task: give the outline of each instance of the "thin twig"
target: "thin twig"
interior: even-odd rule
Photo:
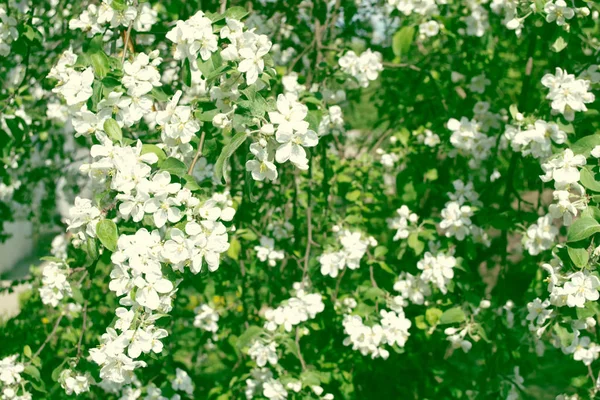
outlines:
[[[187,172],[189,176],[190,175],[191,175],[195,166],[195,165],[202,154],[203,144],[204,146],[205,136],[206,132],[204,130],[201,135],[200,140],[196,154],[193,159]]]
[[[421,71],[421,68],[411,64],[401,63],[400,63],[383,62],[382,65],[387,68],[406,68],[411,69],[415,71]]]
[[[338,277],[336,284],[335,290],[332,297],[332,301],[334,304],[336,300],[339,292],[341,281],[346,271],[346,269],[343,269],[341,273]]]
[[[82,352],[81,346],[82,346],[83,337],[85,333],[86,329],[87,315],[88,300],[86,299],[84,303],[83,312],[83,317],[81,333],[79,339],[77,347],[77,354],[76,356],[78,360],[81,358]]]
[[[299,339],[300,341],[300,332],[299,327],[296,327],[296,336],[295,341],[297,348],[298,353],[298,357],[300,361],[303,371],[307,369],[307,367],[301,351],[300,348]]]
[[[30,359],[35,359],[42,351],[49,342],[56,334],[59,325],[61,321],[65,315],[63,312],[58,318],[55,323],[51,332],[46,338],[45,340],[40,347],[33,355]]]

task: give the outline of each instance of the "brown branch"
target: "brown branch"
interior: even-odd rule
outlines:
[[[47,336],[45,340],[40,347],[33,355],[30,359],[35,359],[42,351],[52,338],[55,336],[61,321],[65,315],[63,312],[57,319],[50,334]]]
[[[81,333],[79,339],[77,346],[77,354],[76,356],[78,361],[81,357],[82,353],[82,348],[81,348],[83,340],[83,337],[85,333],[86,329],[87,316],[88,300],[86,299],[84,303],[83,312],[83,317]]]
[[[297,354],[301,364],[302,368],[303,371],[307,369],[307,367],[301,351],[300,348],[299,339],[300,341],[300,332],[299,327],[296,327],[296,336],[295,341],[297,348],[298,354]]]
[[[195,166],[195,165],[202,154],[203,144],[204,146],[205,136],[206,132],[204,130],[201,135],[200,140],[196,154],[193,159],[187,172],[189,176],[190,175],[191,175]]]

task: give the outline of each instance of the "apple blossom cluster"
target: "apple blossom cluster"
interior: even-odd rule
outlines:
[[[72,66],[77,62],[77,56],[71,51],[67,49],[62,55],[57,64],[53,67],[47,77],[58,81],[52,91],[60,95],[69,107],[79,105],[88,100],[93,95],[92,85],[94,81],[94,75],[92,67],[88,67],[81,72],[76,70]]]
[[[417,264],[417,268],[421,270],[420,279],[424,282],[430,283],[435,287],[440,290],[441,293],[446,294],[448,285],[454,276],[454,268],[457,264],[457,261],[455,257],[451,255],[447,255],[442,252],[437,253],[435,255],[429,252],[426,252],[421,260]]]
[[[264,367],[268,363],[273,366],[278,363],[277,347],[277,343],[272,341],[264,341],[257,339],[253,343],[248,350],[248,355],[254,360],[258,367]]]
[[[402,205],[399,209],[395,210],[397,215],[392,218],[387,219],[388,228],[396,231],[395,235],[393,236],[393,240],[396,241],[400,239],[406,239],[410,235],[411,231],[418,231],[418,227],[414,225],[416,225],[419,218],[415,213],[411,212],[409,208],[405,205]]]
[[[193,325],[196,327],[208,332],[216,333],[218,331],[219,327],[218,328],[219,315],[216,310],[207,304],[202,304],[194,310],[196,314],[194,318]]]
[[[314,319],[316,315],[324,310],[324,305],[321,294],[315,293],[308,293],[305,288],[304,284],[298,282],[293,285],[296,292],[295,296],[291,297],[281,305],[274,309],[270,308],[265,311],[265,329],[270,332],[275,332],[282,326],[286,332],[291,332],[294,327],[310,319]]]
[[[504,135],[511,144],[513,151],[519,152],[524,156],[530,155],[535,158],[540,159],[546,159],[552,155],[552,144],[564,144],[567,139],[567,134],[555,123],[538,120],[531,124],[527,125],[525,129],[511,125],[507,125]]]
[[[465,353],[469,352],[472,347],[472,342],[466,339],[467,335],[471,333],[470,332],[471,324],[467,324],[466,326],[461,329],[453,327],[446,328],[443,332],[447,335],[447,339],[450,343],[453,349],[462,349]]]
[[[166,38],[176,44],[174,55],[175,60],[183,60],[188,59],[191,64],[195,64],[199,55],[204,62],[209,59],[218,49],[218,36],[213,32],[212,21],[205,16],[204,12],[198,11],[189,19],[184,21],[180,20],[176,22],[176,26],[167,33]]]
[[[554,74],[546,74],[542,79],[542,84],[550,90],[546,98],[552,101],[551,104],[553,114],[562,114],[567,121],[573,121],[575,116],[575,112],[584,112],[588,110],[585,104],[593,102],[595,98],[594,94],[590,92],[590,81],[586,79],[576,79],[574,75],[568,73],[564,70],[557,67]]]
[[[83,374],[78,374],[72,370],[68,369],[64,369],[60,374],[59,379],[61,386],[65,391],[67,395],[73,395],[71,394],[79,395],[88,391],[89,393],[90,385],[93,381],[89,373]]]
[[[399,309],[395,311],[381,310],[380,313],[381,318],[378,323],[371,326],[365,325],[361,317],[357,315],[345,315],[343,320],[344,332],[347,336],[343,343],[347,346],[351,345],[353,350],[358,351],[364,356],[369,355],[373,358],[380,358],[387,359],[389,356],[389,352],[385,347],[385,345],[403,347],[411,334],[408,331],[411,326],[411,321],[405,317],[403,310]]]
[[[368,87],[370,81],[376,80],[383,69],[381,53],[372,51],[368,49],[359,56],[352,50],[345,53],[338,61],[340,67],[343,72],[348,74],[356,79],[359,85],[364,88]]]
[[[194,385],[191,378],[186,371],[179,368],[176,368],[175,372],[175,376],[171,382],[171,386],[173,390],[182,392],[186,393],[190,397],[192,397],[194,392]]]
[[[221,39],[226,39],[231,43],[220,53],[223,59],[229,61],[234,61],[239,62],[237,70],[245,75],[247,85],[251,85],[255,83],[263,72],[265,67],[265,58],[272,47],[272,43],[266,35],[262,35],[257,34],[252,30],[243,30],[244,24],[237,20],[227,18],[226,25],[220,32]]]
[[[322,274],[333,278],[337,277],[339,272],[346,268],[354,270],[359,268],[361,259],[366,253],[369,246],[376,246],[375,238],[364,238],[361,232],[353,232],[346,229],[341,231],[337,226],[337,238],[342,249],[335,251],[328,251],[324,253],[319,257],[320,269]]]
[[[296,294],[275,309],[267,309],[264,315],[266,320],[265,327],[267,334],[254,339],[250,344],[247,353],[257,366],[251,370],[250,377],[246,381],[246,389],[245,394],[247,399],[251,399],[257,396],[261,395],[271,400],[282,400],[288,398],[288,390],[297,393],[303,389],[303,382],[288,375],[282,375],[278,378],[274,377],[273,372],[265,367],[269,365],[280,371],[279,363],[278,346],[284,332],[292,332],[294,327],[300,328],[299,324],[315,317],[324,310],[321,294],[315,293],[310,294],[306,290],[306,283],[296,282],[293,286]],[[333,395],[329,394],[322,395],[324,390],[320,386],[312,385],[311,389],[320,399],[329,400],[333,399]],[[296,344],[301,336],[310,333],[307,328],[297,329],[296,336]],[[283,326],[283,330],[278,328]]]
[[[156,124],[162,128],[161,133],[161,139],[166,146],[167,151],[167,155],[181,159],[180,154],[192,153],[193,149],[189,143],[195,135],[200,129],[200,124],[192,117],[192,109],[190,106],[178,105],[182,95],[182,91],[177,91],[164,110],[156,112]]]
[[[260,239],[260,245],[255,246],[254,249],[257,253],[256,255],[258,259],[262,262],[266,262],[269,266],[273,267],[277,264],[277,260],[283,260],[285,257],[285,253],[281,250],[275,250],[275,239],[263,236]]]
[[[8,15],[6,9],[4,5],[0,6],[0,56],[5,57],[10,54],[10,48],[13,41],[19,39],[19,33],[16,27],[17,23],[16,19],[13,17]]]
[[[465,184],[462,180],[455,180],[453,184],[455,192],[447,193],[451,201],[447,202],[441,213],[442,220],[439,225],[440,229],[445,230],[445,237],[456,237],[460,242],[468,235],[472,235],[475,241],[489,246],[490,242],[487,233],[482,229],[472,223],[471,218],[473,215],[473,208],[481,205],[478,194],[474,189],[472,181]]]
[[[447,4],[447,0],[388,0],[388,4],[393,7],[394,7],[403,14],[407,16],[415,13],[424,16],[430,16],[439,14],[439,10],[438,5]]]
[[[254,368],[250,373],[250,377],[246,381],[245,395],[248,400],[253,399],[256,395],[261,395],[270,400],[283,400],[287,398],[288,392],[279,379],[273,377],[273,373],[268,368]],[[301,383],[298,390],[298,392],[301,388]]]
[[[337,105],[333,105],[327,109],[322,118],[318,128],[318,136],[324,136],[331,133],[335,135],[338,135],[344,131],[344,122],[343,115],[341,107]]]
[[[555,243],[555,240],[559,232],[557,227],[552,223],[552,216],[550,214],[538,218],[537,222],[528,227],[523,238],[523,244],[531,256],[532,255],[537,255],[544,251],[553,247]]]
[[[96,238],[96,228],[101,216],[101,212],[97,207],[93,205],[91,200],[79,197],[75,198],[74,204],[69,211],[69,216],[66,220],[67,226],[67,231],[72,233],[75,237],[76,243],[74,244],[85,242],[87,238]]]
[[[25,388],[26,381],[22,376],[25,369],[25,365],[17,361],[20,356],[17,354],[3,358],[0,362],[0,400],[32,400],[32,395]]]
[[[270,123],[264,124],[258,131],[258,140],[250,145],[250,150],[255,158],[247,161],[245,165],[246,170],[250,172],[253,179],[259,181],[267,180],[274,181],[278,175],[277,168],[274,162],[283,163],[288,161],[301,170],[309,169],[307,154],[305,147],[313,147],[317,145],[319,140],[318,136],[314,131],[309,129],[309,124],[305,119],[308,113],[307,106],[299,102],[294,94],[279,94],[276,104],[277,110],[268,112]]]
[[[399,276],[393,287],[394,290],[400,293],[400,296],[397,296],[393,299],[394,309],[398,306],[405,307],[408,302],[417,305],[424,305],[426,297],[430,296],[432,292],[429,283],[423,280],[420,275],[415,276],[407,272],[402,272]]]
[[[103,0],[99,5],[91,4],[76,18],[69,20],[69,29],[74,30],[79,29],[87,33],[88,37],[92,37],[97,34],[104,34],[107,28],[117,29],[120,27],[127,27],[132,24],[137,32],[149,31],[154,23],[157,21],[157,12],[147,3],[143,3],[138,7],[131,5],[124,5],[118,8],[113,6],[109,0]]]
[[[40,296],[43,303],[53,307],[57,307],[60,301],[64,299],[72,296],[72,289],[68,279],[69,270],[65,265],[55,262],[47,262],[44,266],[42,272],[42,285],[39,289]]]
[[[496,138],[485,134],[481,123],[475,119],[470,120],[463,116],[460,121],[454,118],[450,119],[447,124],[448,129],[453,132],[450,138],[450,143],[454,146],[457,151],[466,156],[470,156],[471,160],[469,162],[470,166],[474,168],[481,164],[481,162],[489,157],[492,149],[496,143]]]

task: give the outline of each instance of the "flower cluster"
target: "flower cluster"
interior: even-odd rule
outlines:
[[[381,319],[378,324],[371,326],[365,325],[361,317],[356,315],[346,315],[343,322],[344,332],[349,336],[344,339],[344,345],[351,345],[353,349],[358,351],[364,355],[369,355],[373,358],[379,358],[387,359],[389,356],[389,352],[384,346],[386,345],[403,347],[410,336],[408,330],[411,326],[411,321],[405,317],[404,312],[400,310],[394,311],[380,310]]]
[[[400,239],[406,239],[410,235],[411,231],[415,231],[415,225],[418,220],[418,216],[409,209],[406,205],[402,205],[396,212],[397,216],[387,219],[388,228],[397,230],[392,240],[396,241]]]
[[[594,94],[590,92],[590,81],[583,79],[576,79],[574,75],[568,73],[564,70],[557,67],[554,74],[546,74],[542,79],[542,84],[550,90],[546,98],[552,101],[551,105],[553,113],[561,113],[567,121],[573,121],[575,116],[575,112],[583,112],[588,110],[585,104],[593,102],[595,98]]]
[[[68,277],[68,271],[64,265],[54,262],[49,262],[44,265],[42,273],[42,285],[39,290],[42,302],[56,308],[60,301],[67,297],[72,296],[72,289],[70,284],[67,279]]]
[[[337,251],[331,251],[323,253],[319,258],[319,262],[321,266],[321,274],[335,278],[342,269],[347,268],[353,270],[360,267],[360,261],[367,251],[369,245],[374,245],[373,240],[364,238],[360,232],[352,232],[349,230],[343,230],[338,232],[338,240],[342,248]]]
[[[273,332],[283,327],[285,331],[290,332],[297,325],[315,317],[319,313],[323,311],[325,307],[320,294],[316,293],[307,293],[303,287],[304,285],[298,283],[293,285],[296,289],[296,295],[290,298],[277,308],[273,309],[270,308],[265,311],[265,320],[266,318],[265,328],[269,331]]]
[[[196,316],[195,314],[193,325],[196,327],[209,332],[215,333],[218,331],[219,327],[218,328],[219,314],[212,307],[207,304],[203,304],[198,307],[197,306],[195,310]]]
[[[378,52],[374,52],[368,49],[359,56],[353,51],[346,52],[339,60],[339,65],[342,71],[350,75],[356,79],[361,87],[367,87],[370,81],[376,80],[383,69],[382,60],[382,55]]]
[[[25,368],[24,364],[17,361],[20,355],[17,354],[3,358],[0,362],[0,388],[2,391],[0,395],[1,400],[28,400],[32,399],[32,395],[24,388],[26,381],[22,376]]]
[[[283,260],[285,257],[285,253],[280,250],[275,250],[275,240],[262,235],[260,239],[260,245],[255,246],[254,249],[257,253],[258,259],[262,262],[267,262],[269,266],[274,267],[278,260]]]

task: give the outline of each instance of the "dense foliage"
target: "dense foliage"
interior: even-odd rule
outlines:
[[[86,2],[9,0],[0,4],[0,222],[31,220],[43,257],[25,281],[31,287],[21,295],[21,313],[0,325],[0,398],[203,399],[520,399],[594,399],[600,389],[599,299],[600,227],[600,119],[595,94],[600,85],[600,4],[581,0],[415,0],[193,1],[91,0]]]

